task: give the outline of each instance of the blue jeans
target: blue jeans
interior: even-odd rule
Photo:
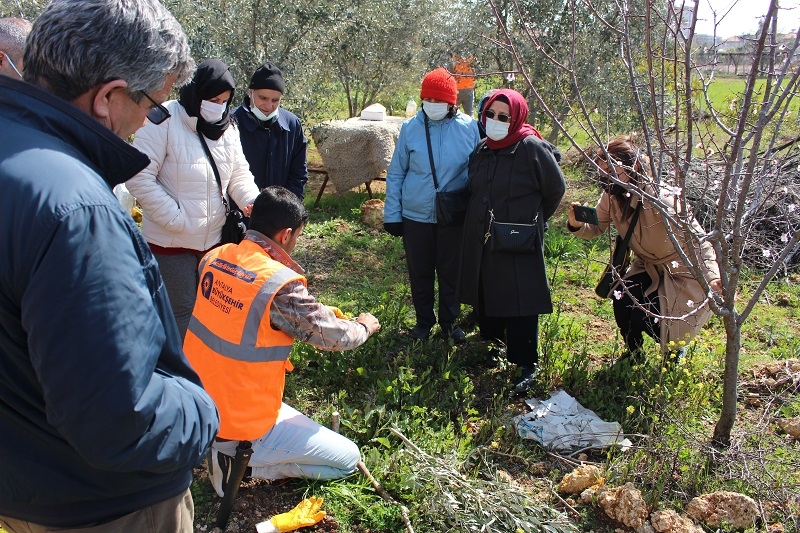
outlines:
[[[356,444],[345,437],[320,425],[288,405],[282,402],[276,423],[264,437],[252,441],[253,453],[248,464],[252,469],[252,477],[269,480],[274,479],[301,477],[315,479],[335,479],[343,477],[355,471],[357,463],[360,459],[360,452]],[[214,442],[212,449],[234,457],[237,441]]]

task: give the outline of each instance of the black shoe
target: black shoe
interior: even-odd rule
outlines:
[[[528,391],[534,383],[538,372],[538,366],[521,366],[521,375],[514,385],[514,392],[518,394],[523,394]]]
[[[412,339],[416,340],[427,341],[430,335],[430,327],[420,326],[422,325],[417,324],[410,330],[408,334]]]
[[[460,344],[466,342],[466,334],[460,327],[456,326],[442,326],[442,332],[445,336],[451,338],[455,344]]]

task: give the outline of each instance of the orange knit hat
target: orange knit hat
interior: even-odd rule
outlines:
[[[442,101],[452,105],[456,105],[458,91],[456,81],[453,75],[443,68],[437,68],[426,75],[422,82],[420,97],[422,99],[428,98]]]

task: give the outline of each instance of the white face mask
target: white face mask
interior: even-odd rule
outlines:
[[[278,107],[273,112],[268,115],[266,115],[258,108],[254,106],[251,106],[250,111],[261,121],[266,121],[270,120],[278,115]]]
[[[442,119],[446,117],[449,112],[449,108],[450,104],[444,103],[434,103],[423,101],[423,109],[426,115],[432,120],[437,121]]]
[[[209,101],[204,100],[201,102],[200,113],[201,117],[207,122],[211,124],[217,123],[222,119],[226,109],[226,104],[219,104]]]
[[[488,138],[495,141],[499,141],[503,139],[508,135],[508,131],[510,126],[510,122],[503,122],[493,119],[487,118],[486,123],[486,133]]]

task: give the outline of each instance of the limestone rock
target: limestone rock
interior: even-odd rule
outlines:
[[[800,439],[800,417],[793,417],[795,418],[783,419],[778,419],[778,425],[781,430],[795,438]]]
[[[661,510],[651,514],[650,521],[654,530],[659,533],[703,533],[703,530],[689,519],[680,515],[673,510]]]
[[[366,226],[378,229],[383,228],[383,218],[384,202],[379,199],[369,199],[361,205],[362,221]]]
[[[643,525],[649,513],[645,502],[640,491],[635,488],[632,483],[628,483],[623,486],[601,492],[598,496],[598,505],[603,509],[607,516],[632,528],[637,528]]]
[[[604,481],[601,475],[601,471],[597,466],[591,465],[581,465],[571,472],[567,473],[557,487],[558,492],[569,494],[579,494],[585,489]]]
[[[753,499],[745,495],[732,492],[723,491],[714,493],[701,495],[691,500],[687,507],[687,515],[694,520],[713,528],[724,526],[729,529],[744,529],[752,526],[758,513],[758,506]]]
[[[594,500],[598,493],[602,491],[602,486],[598,484],[590,487],[581,492],[580,498],[580,502],[586,505],[593,503]]]
[[[635,529],[635,533],[657,533],[649,521],[645,520],[645,522],[640,526]]]

